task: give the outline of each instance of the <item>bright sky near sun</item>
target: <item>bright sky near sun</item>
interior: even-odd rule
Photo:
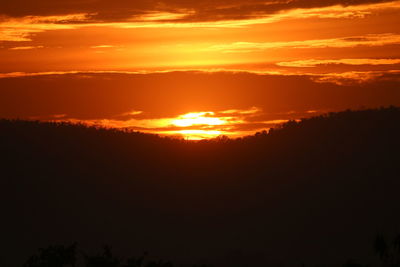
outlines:
[[[126,127],[148,132],[181,134],[194,140],[222,134],[238,136],[269,128],[280,122],[344,108],[398,104],[397,82],[400,69],[400,1],[370,0],[346,1],[342,0],[318,1],[296,0],[226,0],[204,1],[154,0],[118,1],[102,0],[84,1],[16,0],[0,6],[0,97],[4,102],[0,110],[2,117],[14,117],[64,120],[115,127]],[[386,81],[382,90],[369,89],[359,98],[363,86]],[[22,108],[19,104],[29,97],[32,101]],[[326,87],[330,99],[316,87]],[[50,91],[50,87],[58,87],[58,93]],[[90,99],[85,106],[79,102]],[[29,92],[35,86],[37,92]],[[77,107],[73,111],[68,105]]]

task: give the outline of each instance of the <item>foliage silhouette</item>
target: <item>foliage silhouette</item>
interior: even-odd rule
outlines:
[[[388,242],[383,235],[380,234],[376,236],[374,244],[374,249],[375,251],[378,255],[382,263],[382,266],[393,267],[399,267],[400,265],[400,249],[399,245],[400,235],[395,236],[392,242]]]
[[[104,250],[102,254],[94,256],[92,256],[84,255],[85,261],[87,267],[120,267],[121,263],[119,259],[112,255],[111,247],[107,246],[104,246]]]
[[[171,262],[159,260],[158,261],[150,260],[146,260],[147,253],[139,257],[131,257],[126,260],[125,263],[113,254],[110,246],[103,246],[103,253],[93,256],[88,256],[84,251],[82,253],[86,267],[175,267]],[[56,267],[75,266],[77,259],[76,250],[77,252],[77,244],[75,243],[68,247],[61,245],[55,246],[51,246],[45,249],[40,249],[40,253],[29,258],[27,262],[22,266],[27,267]],[[382,266],[395,267],[400,266],[399,234],[394,238],[392,244],[388,245],[386,240],[383,235],[379,234],[375,239],[373,245],[375,251],[378,255],[382,262]],[[359,264],[354,260],[351,259],[341,266],[346,267],[368,267],[368,265]],[[192,265],[192,267],[210,267],[212,266],[203,264],[201,265]]]
[[[364,267],[364,265],[360,264],[353,260],[349,260],[342,266],[345,267]],[[367,267],[366,265],[365,267]]]
[[[50,246],[44,249],[40,249],[39,255],[33,255],[22,267],[65,267],[70,266],[74,267],[76,263],[76,248],[77,244],[75,243],[67,247],[62,245],[54,246]]]
[[[131,257],[124,261],[113,255],[111,247],[107,245],[103,247],[103,252],[96,255],[89,255],[82,251],[83,261],[85,267],[175,267],[170,261],[156,260],[146,260],[147,253],[139,257]],[[77,244],[75,243],[68,247],[62,245],[50,246],[47,248],[39,250],[39,254],[31,256],[23,266],[26,267],[58,267],[75,266],[78,257],[77,254]],[[193,267],[211,267],[207,265],[193,265]]]

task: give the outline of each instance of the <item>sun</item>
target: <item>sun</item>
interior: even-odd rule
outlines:
[[[179,116],[178,118],[172,121],[172,125],[179,127],[188,127],[196,125],[206,125],[213,126],[222,125],[227,123],[228,122],[220,118],[214,117],[209,117],[215,115],[214,112],[191,112],[193,113],[188,113],[184,115]]]
[[[179,116],[172,121],[171,124],[179,128],[183,128],[185,129],[173,131],[176,134],[182,135],[185,139],[190,140],[199,140],[212,138],[223,134],[223,131],[216,129],[216,126],[220,126],[229,123],[225,118],[221,118],[215,117],[215,112],[192,112]]]

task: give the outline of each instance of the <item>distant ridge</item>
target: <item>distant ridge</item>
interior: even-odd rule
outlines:
[[[377,259],[372,252],[371,243],[377,233],[400,233],[400,206],[400,107],[384,107],[383,108],[354,111],[349,110],[286,123],[270,131],[232,140],[223,137],[196,142],[159,137],[155,135],[58,123],[16,120],[0,120],[0,145],[1,157],[0,200],[2,239],[0,250],[2,254],[1,266],[19,266],[40,247],[77,241],[84,249],[91,250],[101,244],[112,244],[117,254],[128,255],[141,255],[144,249],[161,258],[188,264],[206,261],[215,266],[268,266],[284,263],[288,266],[327,264],[340,265],[350,257],[366,264],[375,264]]]

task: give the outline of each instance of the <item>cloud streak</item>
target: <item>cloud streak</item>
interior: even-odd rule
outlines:
[[[355,83],[361,84],[370,83],[374,81],[393,81],[397,82],[400,81],[399,74],[400,76],[400,70],[391,70],[387,71],[354,71],[339,73],[330,73],[310,76],[313,81],[323,83],[331,83],[339,85],[351,85]]]
[[[1,18],[0,16],[0,41],[9,41],[18,42],[31,41],[32,34],[38,33],[50,30],[58,30],[73,29],[77,28],[77,24],[75,25],[78,21],[82,23],[88,19],[88,14],[67,14],[69,15],[57,16],[28,16],[20,18],[5,17]]]
[[[361,18],[382,10],[400,9],[400,1],[370,1],[366,0],[352,1],[351,5],[346,1],[307,1],[303,0],[281,1],[230,1],[198,1],[185,4],[181,1],[166,1],[162,2],[144,1],[122,1],[116,2],[96,0],[92,1],[73,1],[76,8],[68,9],[69,4],[64,2],[64,8],[56,12],[59,2],[47,6],[55,8],[44,13],[42,7],[39,11],[35,9],[38,4],[31,4],[29,11],[19,13],[11,12],[19,9],[17,5],[14,10],[0,9],[0,41],[31,41],[33,34],[51,30],[80,29],[86,27],[110,27],[127,29],[134,28],[234,28],[247,27],[252,25],[273,23],[285,20],[315,18]],[[98,10],[94,8],[78,8],[80,4],[84,6],[89,3],[94,4],[99,1],[99,7],[107,5],[108,10]],[[118,4],[132,6],[123,10]],[[247,45],[244,43],[236,43],[236,45]],[[30,5],[24,2],[25,7]]]
[[[297,41],[277,42],[236,42],[228,44],[215,45],[207,48],[210,51],[220,51],[226,53],[246,53],[266,50],[269,49],[277,49],[286,48],[299,49],[322,48],[350,48],[360,46],[375,46],[396,45],[400,44],[400,34],[384,33],[386,34],[370,34],[359,36],[354,36],[338,38]]]
[[[286,67],[316,67],[320,65],[340,64],[351,65],[387,65],[400,64],[400,59],[373,59],[363,58],[360,58],[356,59],[326,59],[322,60],[312,59],[295,61],[281,62],[276,63],[276,65]]]
[[[0,6],[0,14],[15,17],[22,17],[31,15],[42,16],[79,13],[90,13],[93,21],[113,22],[124,21],[134,18],[151,18],[152,13],[165,14],[162,16],[158,15],[154,17],[157,20],[173,20],[196,21],[232,20],[245,19],[274,14],[287,10],[299,9],[322,8],[330,6],[341,6],[384,5],[394,1],[384,0],[354,0],[350,1],[342,0],[293,0],[289,1],[285,0],[249,0],[245,1],[241,0],[188,1],[176,0],[139,0],[135,1],[125,0],[109,1],[111,0],[94,0],[90,1],[80,0],[61,0],[57,1],[45,0],[16,0]],[[175,14],[185,14],[180,16]]]
[[[212,73],[217,74],[250,74],[258,76],[295,77],[307,77],[318,82],[327,82],[334,83],[339,85],[351,82],[362,83],[372,81],[372,80],[387,79],[399,80],[400,70],[370,71],[353,71],[326,73],[321,74],[311,73],[303,73],[283,71],[270,71],[238,69],[188,69],[184,70],[172,69],[173,70],[157,71],[65,71],[43,72],[28,73],[24,72],[0,73],[0,79],[13,78],[35,77],[46,76],[59,76],[61,77],[67,75],[81,76],[92,75],[116,75],[120,74],[125,75],[141,75],[164,74],[177,74],[181,73],[202,74]],[[251,109],[243,110],[233,109],[222,111],[219,113],[228,115],[253,114],[260,111],[258,107],[252,107]],[[131,111],[135,113],[130,115],[137,115],[143,113],[143,111]],[[129,115],[127,112],[122,115]]]
[[[40,49],[45,47],[43,46],[21,46],[17,47],[13,47],[9,49],[11,50],[25,50]]]

